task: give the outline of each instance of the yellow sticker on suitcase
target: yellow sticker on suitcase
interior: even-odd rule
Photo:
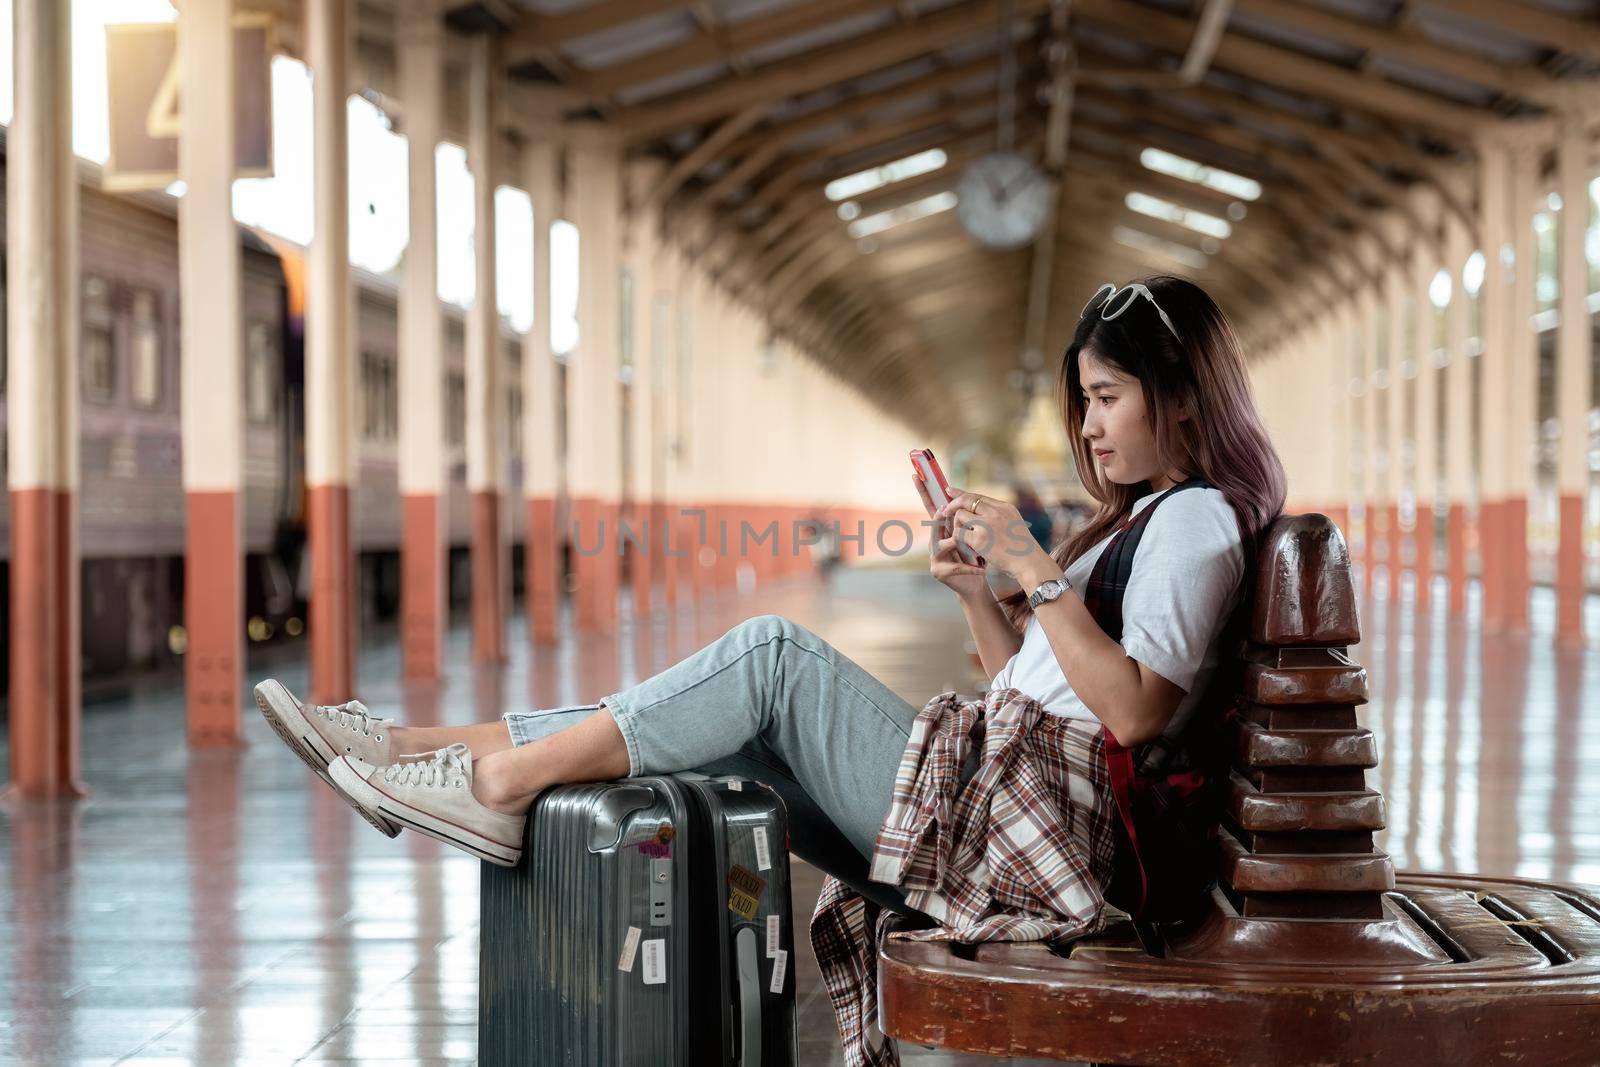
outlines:
[[[728,877],[729,892],[728,903],[729,910],[747,920],[753,920],[757,914],[760,898],[765,885],[764,879],[740,865],[735,864],[730,869]]]

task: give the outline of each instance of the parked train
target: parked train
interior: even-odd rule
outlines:
[[[181,478],[177,201],[164,194],[114,194],[101,190],[94,168],[86,166],[81,188],[80,311],[80,545],[82,560],[82,649],[86,694],[117,686],[133,675],[178,667],[185,642],[182,623],[185,504]],[[294,641],[303,634],[309,584],[304,473],[304,390],[303,249],[242,227],[243,507],[247,619],[241,621],[252,645]],[[381,622],[397,614],[399,594],[397,284],[389,278],[353,269],[357,306],[352,343],[356,360],[358,473],[352,492],[352,539],[358,555],[358,598],[363,623]],[[468,594],[469,499],[465,488],[464,314],[444,304],[446,376],[440,390],[446,413],[451,603],[464,605]],[[520,337],[505,327],[502,339],[510,447],[506,485],[520,485]],[[0,499],[0,638],[9,640],[10,499]],[[524,509],[511,507],[512,577],[520,594]],[[0,420],[5,410],[4,360],[0,358]],[[565,398],[565,366],[558,366],[558,398]],[[0,305],[5,300],[4,265],[0,263]]]

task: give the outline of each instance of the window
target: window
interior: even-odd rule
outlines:
[[[115,387],[114,344],[114,319],[110,286],[105,280],[94,276],[86,276],[83,282],[82,299],[82,386],[84,397],[106,402],[112,399]]]
[[[277,345],[271,328],[266,322],[255,321],[248,324],[246,335],[246,400],[247,418],[252,424],[271,425],[276,415],[276,391],[274,387],[278,358]]]
[[[392,441],[397,437],[398,417],[398,400],[394,362],[383,353],[363,352],[360,361],[361,383],[359,422],[363,439],[374,441]]]
[[[449,445],[458,447],[464,444],[466,413],[465,383],[462,373],[451,373],[448,379],[446,402],[446,423]]]
[[[142,408],[153,408],[160,402],[162,391],[162,327],[158,310],[157,296],[153,291],[139,290],[134,293],[132,306],[131,353],[131,390],[133,403]]]

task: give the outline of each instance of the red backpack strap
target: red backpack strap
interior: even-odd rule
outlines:
[[[1134,763],[1134,750],[1122,746],[1107,729],[1103,729],[1103,742],[1110,786],[1116,808],[1139,870],[1140,888],[1134,918],[1139,919],[1145,910],[1149,894],[1148,879],[1138,840],[1137,832],[1132,815],[1132,789],[1135,776]]]

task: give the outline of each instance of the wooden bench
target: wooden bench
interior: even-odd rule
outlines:
[[[1347,657],[1360,632],[1346,546],[1336,525],[1320,514],[1278,519],[1262,545],[1240,702],[1241,718],[1221,839],[1219,879],[1202,920],[1147,947],[1124,922],[1059,954],[1038,943],[965,946],[887,939],[879,950],[880,1014],[884,1032],[908,1042],[988,1054],[1147,1065],[1474,1064],[1478,1063],[1587,1064],[1600,1063],[1600,898],[1581,888],[1513,879],[1395,872],[1372,836],[1384,826],[1384,799],[1364,782],[1377,757],[1371,734],[1357,724],[1356,708],[1367,699],[1366,671]]]

